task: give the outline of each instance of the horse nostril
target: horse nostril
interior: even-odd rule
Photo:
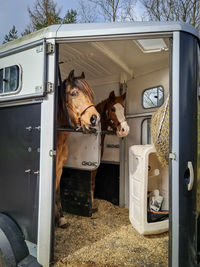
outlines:
[[[90,121],[93,127],[94,126],[96,125],[97,117],[96,115],[92,115],[90,119]]]

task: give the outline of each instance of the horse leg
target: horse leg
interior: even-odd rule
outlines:
[[[68,133],[58,132],[57,135],[57,144],[56,163],[56,196],[55,211],[56,223],[58,226],[63,228],[68,226],[68,224],[66,220],[63,215],[62,210],[60,195],[60,182],[64,165],[67,159],[68,153],[67,141],[68,139],[69,134]]]

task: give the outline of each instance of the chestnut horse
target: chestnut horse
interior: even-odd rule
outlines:
[[[121,138],[127,136],[129,133],[129,126],[126,120],[124,113],[124,108],[123,103],[126,97],[126,93],[125,93],[121,96],[115,96],[115,94],[113,90],[109,95],[108,99],[106,99],[101,102],[97,105],[96,104],[96,108],[99,113],[101,117],[101,130],[104,131],[109,130],[110,127],[116,135]],[[92,202],[93,204],[94,195],[95,183],[95,179],[98,169],[97,169],[93,171],[92,172],[92,190],[91,194],[92,198]],[[103,155],[103,154],[105,135],[105,133],[102,133],[101,138],[101,159]]]
[[[58,96],[58,107],[57,126],[69,126],[69,122],[74,128],[82,129],[85,133],[92,129],[96,128],[100,120],[99,114],[94,106],[93,102],[94,98],[94,94],[91,88],[85,79],[84,73],[79,77],[74,77],[74,70],[72,70],[69,75],[67,79],[63,82],[60,88]],[[60,198],[60,181],[62,173],[63,167],[67,159],[68,155],[68,149],[67,144],[68,142],[69,132],[63,131],[57,131],[56,156],[56,200],[55,209],[56,225],[63,227],[67,226],[67,222],[66,222],[62,213],[62,210]],[[69,116],[68,120],[66,115],[70,115]]]

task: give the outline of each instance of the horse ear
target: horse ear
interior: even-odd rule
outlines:
[[[114,91],[112,91],[109,96],[109,99],[112,103],[115,99],[115,95]]]
[[[82,72],[81,77],[83,79],[85,79],[85,75],[84,72]]]
[[[74,78],[74,70],[72,70],[69,74],[68,79],[67,77],[68,82],[72,82]]]
[[[126,97],[126,91],[121,97],[123,100],[124,101]]]

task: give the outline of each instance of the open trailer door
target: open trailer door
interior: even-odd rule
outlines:
[[[171,92],[171,133],[170,156],[171,160],[170,175],[170,221],[169,262],[169,266],[178,267],[186,266],[190,267],[197,266],[196,258],[197,236],[196,228],[197,220],[196,204],[197,158],[197,91],[198,69],[198,55],[197,57],[198,42],[197,38],[189,34],[182,32],[174,32],[173,37],[172,55]]]
[[[17,41],[12,43],[14,49],[8,49],[0,54],[0,122],[1,127],[0,138],[0,247],[0,266],[42,266],[49,266],[51,250],[52,211],[53,193],[53,180],[54,152],[55,148],[54,137],[54,125],[55,121],[54,106],[54,92],[50,89],[49,85],[54,83],[55,59],[55,54],[48,51],[48,45],[44,39],[33,43],[21,44]]]

